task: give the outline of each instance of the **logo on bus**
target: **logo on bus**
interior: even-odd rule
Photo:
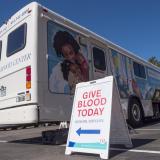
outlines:
[[[2,97],[6,96],[6,87],[2,85],[1,87],[0,85],[0,97]]]

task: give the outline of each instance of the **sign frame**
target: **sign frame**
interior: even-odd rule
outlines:
[[[74,98],[70,125],[65,154],[69,155],[73,152],[90,153],[95,154],[99,154],[102,159],[109,159],[109,150],[111,141],[113,141],[113,144],[123,144],[123,139],[127,146],[132,147],[132,143],[130,139],[128,130],[126,122],[123,115],[118,94],[118,92],[113,76],[109,76],[104,78],[93,81],[85,82],[80,83],[76,85],[75,95]],[[119,120],[115,118],[117,120],[113,120],[113,114],[120,116],[121,122],[117,124]],[[112,107],[119,107],[118,113],[111,113],[117,111]],[[122,136],[121,137],[117,134],[117,130],[121,132]],[[119,128],[119,124],[121,125]],[[122,133],[121,129],[122,127]],[[113,100],[114,97],[114,102]]]

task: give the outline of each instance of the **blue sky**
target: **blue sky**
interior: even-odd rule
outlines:
[[[160,0],[37,0],[37,1],[48,8],[81,25],[95,32],[101,36],[126,49],[143,58],[147,60],[150,56],[156,56],[160,61]],[[24,6],[33,1],[27,0],[0,0],[0,26],[6,20],[13,14]]]

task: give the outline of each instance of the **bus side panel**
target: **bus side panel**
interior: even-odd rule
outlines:
[[[126,57],[123,55],[122,55],[116,51],[115,50],[111,50],[111,63],[113,74],[115,77],[117,84],[119,90],[120,98],[124,99],[128,99],[130,90],[128,81],[128,77],[127,66],[128,65],[127,61],[127,57]]]
[[[72,74],[71,73],[69,78],[64,77],[65,70],[67,74],[69,68],[64,66],[72,65],[73,69],[75,67],[79,68],[76,71],[82,72],[77,64],[72,64],[67,61],[63,56],[58,54],[54,46],[55,39],[60,35],[66,34],[64,35],[72,38],[72,40],[79,45],[78,54],[83,62],[88,64],[87,60],[88,54],[87,45],[80,44],[80,39],[85,41],[85,37],[67,28],[55,23],[50,20],[41,18],[39,23],[39,36],[40,41],[39,42],[39,55],[38,64],[39,68],[38,73],[38,80],[39,78],[38,88],[39,92],[38,93],[40,109],[40,121],[59,121],[70,120],[71,110],[72,110],[73,96],[75,87],[78,82],[82,81],[82,74],[77,75],[76,79],[71,78]],[[89,71],[85,72],[84,70],[84,77],[88,79]],[[64,67],[62,70],[62,66]]]
[[[158,89],[156,90],[160,89],[160,73],[154,70],[147,67],[146,72],[147,72],[148,82],[146,89],[147,88],[145,95],[146,95],[146,99],[152,99],[154,95],[155,90]]]
[[[0,79],[0,123],[3,124],[13,124],[28,123],[32,123],[37,122],[38,116],[37,111],[37,107],[36,105],[28,104],[31,103],[32,95],[33,94],[32,90],[34,90],[34,84],[32,84],[33,86],[31,91],[30,89],[30,91],[26,89],[26,67],[6,76]]]
[[[0,102],[1,104],[0,109],[7,108],[23,104],[25,100],[26,82],[26,68],[25,68],[23,69],[22,69],[6,76],[0,79],[0,89],[1,87],[0,94]],[[18,96],[20,98],[21,95],[21,99],[18,100]]]
[[[118,89],[120,97],[120,99],[123,111],[124,114],[126,119],[128,118],[128,99],[129,95],[133,93],[132,88],[131,82],[133,77],[132,72],[131,63],[129,58],[122,55],[118,52],[116,50],[110,49],[110,59],[112,74],[114,75]]]
[[[160,84],[158,80],[155,79],[157,78],[151,78],[148,72],[147,66],[146,68],[144,65],[146,78],[142,78],[138,77],[135,75],[134,76],[134,81],[132,82],[133,84],[133,88],[135,95],[136,95],[140,98],[144,113],[145,118],[146,117],[150,117],[153,116],[153,111],[152,100],[154,93],[154,92],[156,88]],[[141,65],[143,66],[142,63]],[[133,69],[134,71],[134,66]]]
[[[46,90],[45,93],[44,97],[45,99],[45,107],[41,107],[40,112],[40,117],[41,121],[69,121],[71,116],[72,107],[73,103],[72,105],[73,100],[72,96],[64,95],[55,94],[51,93]]]
[[[37,38],[36,34],[37,12],[37,5],[27,6],[18,12],[10,20],[15,19],[15,21],[12,21],[12,24],[8,23],[8,30],[2,37],[5,42],[5,48],[2,52],[2,57],[0,65],[0,124],[9,124],[34,123],[38,121],[37,94],[37,63],[36,59],[37,55],[37,48],[36,44]],[[8,48],[16,47],[9,55]],[[20,43],[24,45],[22,48],[16,45]],[[22,28],[19,26],[24,26],[23,31],[17,29]],[[17,42],[16,39],[20,39],[22,41]],[[13,18],[18,16],[20,19]],[[27,83],[28,80],[32,83]],[[9,37],[11,37],[9,43]]]
[[[11,108],[7,108],[3,110],[0,110],[0,125],[5,125],[22,124],[33,123],[37,123],[38,116],[37,111],[38,113],[37,108],[37,106],[35,105],[28,105],[30,106],[26,106]]]
[[[142,79],[135,76],[134,74],[134,70],[133,66],[132,61],[131,59],[125,56],[114,50],[111,50],[111,64],[114,77],[115,75],[116,80],[120,95],[121,100],[121,104],[126,118],[128,118],[128,99],[130,95],[134,96],[139,97],[140,100],[142,104],[145,116],[153,116],[153,111],[151,101],[151,97],[149,98],[146,97],[146,91],[148,92],[149,81],[146,77],[146,79]],[[149,92],[150,94],[150,91]]]

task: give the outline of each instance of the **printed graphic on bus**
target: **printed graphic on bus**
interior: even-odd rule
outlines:
[[[54,93],[73,94],[74,94],[75,87],[77,83],[84,81],[88,81],[89,79],[89,69],[87,59],[87,47],[79,43],[80,35],[56,24],[51,21],[49,21],[47,26],[48,34],[48,69],[49,90]]]
[[[132,63],[131,60],[131,59],[121,54],[114,50],[111,50],[111,54],[112,60],[111,62],[112,70],[116,79],[120,95],[121,98],[128,98],[130,94],[131,95],[135,95],[145,100],[151,100],[154,94],[155,90],[155,89],[159,89],[160,82],[159,81],[159,72],[156,71],[147,67],[145,70],[144,66],[133,61]]]
[[[127,98],[129,94],[129,90],[128,85],[129,87],[127,79],[128,76],[127,73],[127,64],[126,57],[120,54],[116,51],[115,50],[111,50],[112,61],[111,65],[112,63],[112,70],[114,74],[117,81],[118,89],[119,87],[120,97],[123,98]]]

